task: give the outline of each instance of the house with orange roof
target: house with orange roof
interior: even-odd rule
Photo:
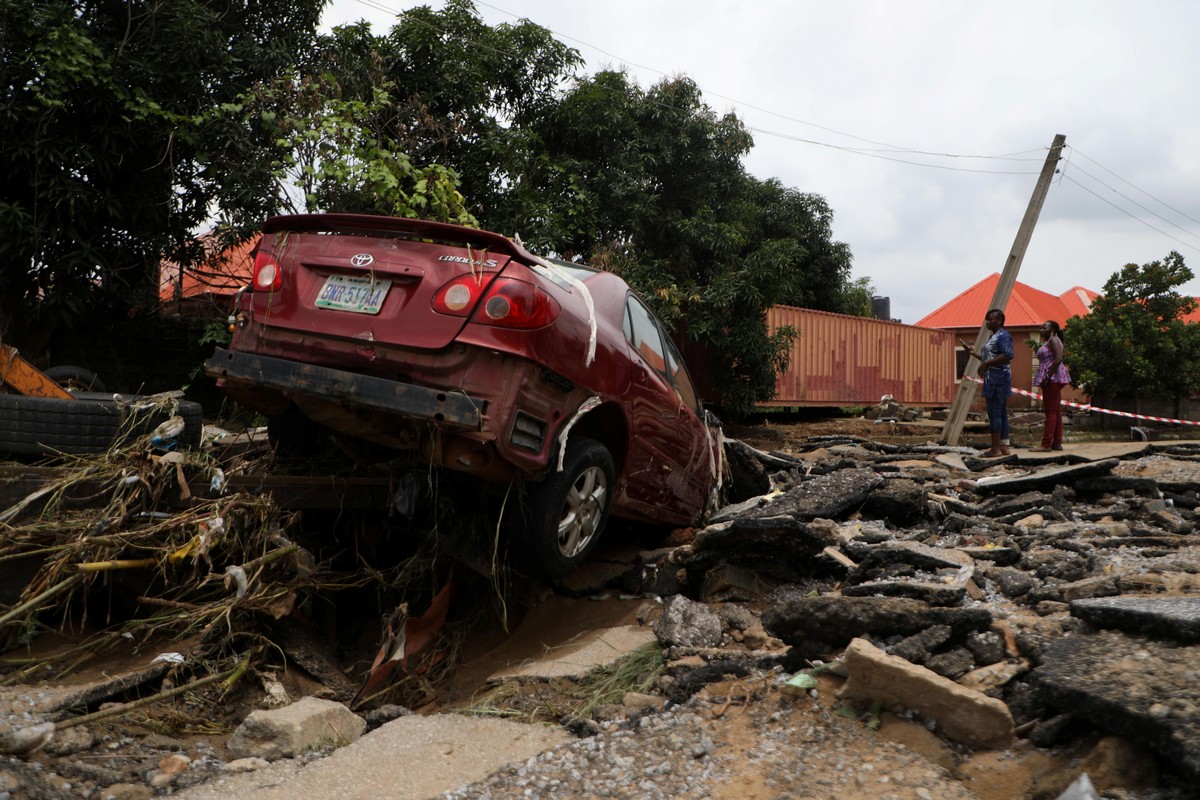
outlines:
[[[1037,393],[1037,389],[1032,385],[1037,365],[1035,350],[1040,340],[1039,331],[1041,324],[1051,319],[1065,326],[1070,317],[1086,315],[1098,293],[1082,287],[1074,287],[1057,296],[1016,281],[1005,309],[1006,328],[1014,339],[1014,358],[1011,365],[1014,388]],[[1000,277],[1000,273],[992,273],[914,324],[919,327],[947,330],[973,344],[992,302]],[[1031,398],[1015,393],[1009,400],[1010,407],[1027,408],[1039,404]],[[1064,393],[1064,400],[1078,401],[1086,399],[1082,392],[1068,388]],[[961,376],[966,365],[967,355],[958,351],[957,375]],[[1069,330],[1066,335],[1069,365]]]
[[[160,302],[165,304],[173,302],[207,300],[223,303],[229,300],[240,289],[250,284],[253,278],[254,258],[253,253],[260,237],[256,235],[243,243],[224,249],[219,249],[215,234],[211,231],[199,237],[208,257],[200,264],[182,271],[179,264],[166,260],[160,266]]]

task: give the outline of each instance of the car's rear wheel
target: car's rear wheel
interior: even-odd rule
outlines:
[[[601,443],[579,435],[568,442],[562,470],[553,472],[542,480],[529,486],[525,498],[524,526],[520,536],[526,569],[542,577],[557,578],[566,575],[583,563],[599,542],[606,524],[615,484],[615,471],[612,456]]]

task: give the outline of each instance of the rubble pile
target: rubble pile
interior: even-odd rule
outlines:
[[[1002,747],[1018,734],[1044,747],[1065,743],[1085,730],[1104,731],[1150,747],[1168,766],[1200,782],[1200,538],[1195,527],[1200,483],[1200,443],[1177,442],[1136,458],[1023,463],[1015,456],[998,465],[954,448],[880,444],[844,436],[809,440],[799,454],[761,454],[773,491],[725,508],[689,544],[662,554],[642,571],[661,587],[664,574],[677,576],[678,591],[700,601],[760,607],[763,629],[789,647],[775,660],[790,670],[839,658],[850,677],[841,694],[848,703],[914,711],[948,737],[973,747]],[[946,683],[992,702],[1006,719],[986,723],[972,716],[970,700],[932,700]],[[901,688],[910,675],[889,661],[920,667],[919,688],[906,694]]]
[[[1200,442],[1139,443],[1109,457],[1054,456],[979,459],[971,449],[929,444],[887,444],[841,435],[809,438],[768,454],[739,441],[728,442],[731,500],[698,530],[673,535],[668,545],[616,558],[554,588],[561,594],[584,598],[611,591],[663,601],[642,616],[657,639],[656,652],[624,695],[609,682],[604,701],[580,707],[525,699],[509,683],[495,688],[486,713],[557,722],[581,739],[459,791],[462,796],[516,796],[534,784],[571,796],[576,763],[604,750],[660,753],[662,776],[679,775],[679,792],[704,793],[704,781],[734,774],[715,744],[691,749],[676,766],[643,736],[683,741],[680,724],[708,737],[696,720],[717,720],[731,705],[764,707],[753,718],[766,728],[791,714],[789,704],[835,686],[840,709],[872,730],[887,713],[923,724],[962,755],[1024,746],[1073,753],[1071,768],[1044,779],[1028,796],[1055,798],[1084,773],[1106,797],[1183,798],[1200,780],[1200,542],[1196,527],[1200,480]],[[147,645],[188,643],[187,664],[209,659],[208,674],[230,682],[241,663],[257,674],[264,696],[271,693],[271,662],[255,646],[287,641],[275,624],[305,615],[304,603],[355,580],[395,586],[401,567],[382,577],[378,552],[359,554],[360,570],[334,570],[328,551],[308,549],[287,515],[263,497],[235,495],[199,501],[160,520],[138,517],[159,507],[142,494],[176,469],[150,458],[134,471],[129,461],[108,476],[105,509],[74,521],[68,508],[55,517],[56,535],[32,501],[8,518],[2,558],[38,552],[40,567],[24,580],[20,597],[0,598],[9,650],[33,634],[39,597],[73,579],[62,595],[97,594],[107,581],[132,573],[117,562],[151,559],[154,582],[140,585],[136,598],[157,609],[187,609],[186,627],[147,616],[104,634],[146,636]],[[198,783],[241,758],[246,770],[276,758],[310,759],[330,743],[294,742],[296,725],[277,735],[258,711],[252,726],[234,735],[239,751],[203,755],[179,776],[151,768],[160,790]],[[107,684],[84,700],[48,687],[2,696],[1,738],[119,694]],[[307,692],[350,705],[354,672],[316,656],[300,664],[316,679]],[[407,712],[376,697],[353,709],[366,717],[341,743]],[[19,667],[9,660],[4,682],[29,685],[49,677],[42,662]],[[157,687],[185,682],[168,662],[128,680]],[[300,714],[295,688],[277,704]],[[782,756],[771,755],[777,780],[786,781]],[[242,567],[246,585],[229,576],[228,564]],[[75,753],[97,745],[87,732]],[[322,649],[310,624],[310,651]],[[226,520],[220,536],[211,531],[217,517]],[[88,573],[77,565],[106,563]],[[493,572],[492,581],[519,580]]]

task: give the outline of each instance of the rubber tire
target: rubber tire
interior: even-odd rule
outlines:
[[[115,445],[125,444],[137,437],[149,433],[169,417],[161,411],[138,413],[130,425],[131,404],[142,398],[133,395],[116,401],[111,394],[84,392],[69,400],[0,394],[0,451],[17,455],[51,455],[59,453],[85,455],[105,453]],[[180,400],[175,413],[184,418],[184,430],[178,441],[183,447],[198,447],[203,427],[203,412],[199,403]]]
[[[523,502],[522,527],[515,532],[521,568],[533,575],[547,579],[561,578],[578,568],[597,546],[604,532],[616,484],[613,458],[605,446],[589,437],[577,436],[569,440],[564,458],[562,471],[553,471],[541,481],[528,485]],[[585,503],[584,518],[567,525],[571,532],[582,526],[585,541],[575,542],[568,537],[565,543],[560,540],[561,527],[572,515],[572,497]],[[587,496],[579,498],[581,489]],[[596,496],[602,488],[602,497]]]
[[[85,368],[71,365],[59,365],[45,370],[44,374],[64,388],[70,389],[75,388],[85,392],[104,392],[108,391],[102,380],[93,372]]]

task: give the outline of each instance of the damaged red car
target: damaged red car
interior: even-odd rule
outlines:
[[[520,486],[519,510],[506,512],[510,544],[525,569],[551,578],[573,570],[596,547],[609,515],[662,526],[695,523],[719,488],[721,447],[716,420],[704,411],[678,351],[644,302],[617,275],[578,264],[539,257],[502,235],[450,224],[369,215],[319,214],[272,217],[256,250],[253,282],[234,301],[232,342],[204,364],[228,397],[267,416],[272,437],[281,446],[304,444],[313,426],[408,454],[413,466],[448,468],[495,484]]]

